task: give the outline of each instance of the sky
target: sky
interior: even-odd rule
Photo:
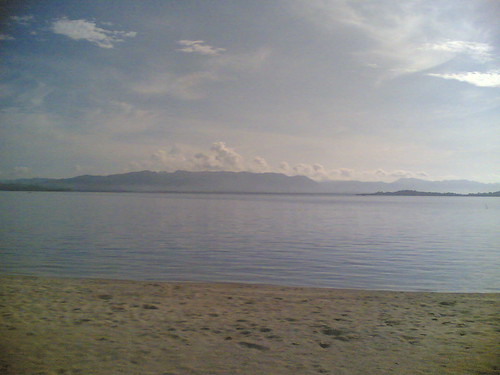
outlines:
[[[200,1],[182,0],[0,1],[1,6],[0,49],[0,179],[35,177],[62,178],[85,174],[106,174],[145,170],[162,171],[188,170],[272,172],[308,176],[317,180],[393,181],[404,176],[431,180],[462,179],[500,183],[500,0],[376,0],[372,1],[340,0]]]

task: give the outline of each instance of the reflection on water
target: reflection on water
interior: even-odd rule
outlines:
[[[18,192],[0,192],[0,272],[7,273],[71,277],[90,277],[152,280],[223,281],[348,288],[449,291],[500,291],[499,258],[500,239],[496,231],[500,226],[500,202],[499,198],[435,197],[379,197],[279,195],[79,193]]]

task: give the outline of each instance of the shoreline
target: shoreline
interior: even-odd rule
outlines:
[[[89,277],[81,276],[58,276],[35,273],[5,273],[0,272],[0,279],[9,277],[32,278],[36,278],[54,280],[80,280],[99,281],[122,282],[155,283],[178,284],[188,284],[226,285],[245,285],[267,287],[300,288],[307,289],[329,290],[348,291],[383,292],[406,293],[427,293],[450,294],[500,294],[500,288],[489,288],[485,290],[464,290],[460,289],[454,290],[436,290],[428,288],[410,289],[397,289],[389,287],[376,289],[371,289],[364,287],[338,287],[333,285],[319,284],[295,284],[249,281],[233,281],[229,279],[212,279],[208,280],[184,279],[150,279],[114,277],[109,277],[93,276]]]
[[[411,292],[278,286],[257,284],[147,281],[57,278],[0,275],[0,311],[1,317],[0,372],[10,374],[245,374],[499,374],[498,354],[500,293]]]

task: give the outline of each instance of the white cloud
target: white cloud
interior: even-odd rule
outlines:
[[[196,153],[192,159],[192,162],[196,170],[211,170],[218,169],[218,165],[215,162],[213,158],[208,155],[204,153]]]
[[[389,176],[397,178],[409,178],[413,176],[414,175],[410,172],[401,170],[397,170],[390,173]]]
[[[493,47],[487,43],[477,42],[471,42],[456,40],[448,40],[448,41],[436,43],[427,43],[423,45],[423,48],[428,50],[439,51],[454,54],[466,54],[472,57],[477,60],[482,61],[488,61],[492,59],[492,55]]]
[[[150,161],[141,163],[136,162],[137,165],[141,165],[149,169],[174,171],[180,169],[189,169],[189,163],[185,156],[183,151],[176,146],[173,146],[168,153],[164,150],[160,149],[153,153],[150,157]]]
[[[414,172],[401,170],[387,171],[380,169],[372,171],[358,170],[347,168],[328,169],[319,164],[314,164],[300,163],[291,168],[288,162],[282,162],[276,171],[289,175],[302,175],[317,181],[340,180],[351,180],[374,181],[393,181],[400,178],[427,178],[430,176],[425,172]]]
[[[215,56],[225,51],[227,49],[214,47],[207,44],[204,41],[200,40],[191,41],[193,40],[181,40],[177,43],[183,47],[177,50],[179,51],[189,53],[198,53],[196,54]]]
[[[66,18],[61,18],[52,23],[51,29],[54,33],[67,36],[68,37],[75,40],[86,40],[102,48],[113,48],[115,43],[119,42],[123,42],[126,37],[130,38],[135,37],[138,33],[131,31],[131,32],[108,30],[97,26],[95,22],[81,19],[77,20],[70,20]]]
[[[263,173],[270,172],[271,168],[265,159],[259,156],[255,156],[253,160],[253,163],[250,169],[252,172]]]
[[[246,164],[244,158],[232,148],[228,147],[224,142],[215,142],[208,151],[194,152],[189,152],[176,146],[172,147],[168,153],[164,150],[158,150],[153,153],[148,161],[136,162],[139,165],[149,168],[164,170],[174,170],[211,171],[235,171],[252,170],[251,166]],[[261,169],[268,164],[263,159],[259,161]],[[263,169],[258,172],[264,172]]]
[[[480,87],[500,87],[500,71],[491,71],[487,72],[472,72],[450,73],[433,73],[427,74],[430,76],[446,79],[456,80],[474,85]]]
[[[425,172],[414,172],[402,170],[386,171],[382,169],[372,170],[374,171],[357,170],[349,168],[345,168],[329,169],[319,164],[299,163],[292,167],[288,162],[281,162],[277,169],[274,171],[291,176],[296,175],[302,175],[317,181],[340,180],[351,180],[374,181],[393,181],[400,178],[427,178],[430,176]]]
[[[32,15],[27,15],[23,16],[11,16],[10,19],[16,23],[21,25],[23,26],[27,26],[34,20],[34,16]]]
[[[283,161],[283,162],[280,163],[278,167],[278,172],[280,173],[289,174],[291,170],[291,168],[288,162]]]
[[[266,161],[260,157],[256,157],[248,164],[244,157],[223,142],[215,142],[208,151],[187,151],[176,146],[172,147],[168,153],[164,150],[158,150],[151,155],[149,161],[141,162],[139,164],[157,169],[166,170],[176,170],[180,169],[184,170],[201,171],[241,171],[268,172],[270,168]]]
[[[326,169],[323,165],[315,163],[316,164],[300,163],[292,166],[287,162],[283,160],[275,171],[281,173],[291,176],[296,175],[300,175],[305,176],[318,181],[323,181],[335,179],[344,179],[352,176],[354,171],[350,169],[345,168],[337,169]]]
[[[306,176],[315,180],[319,180],[320,181],[325,180],[329,180],[333,176],[332,171],[327,170],[320,164],[316,164],[298,163],[287,171],[284,173],[291,175],[301,175]],[[285,162],[286,163],[282,165],[284,166],[289,164]]]
[[[304,163],[299,163],[292,168],[293,173],[299,175],[310,175],[313,171],[312,165]]]
[[[229,147],[228,148],[224,142],[217,142],[212,145],[211,149],[214,159],[218,162],[221,168],[229,168],[229,170],[240,170],[244,169],[243,162],[243,157],[239,154],[233,149]]]
[[[0,34],[0,41],[16,40],[15,39],[15,38],[7,34]]]

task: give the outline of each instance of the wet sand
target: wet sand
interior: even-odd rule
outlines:
[[[233,284],[144,282],[78,279],[55,279],[14,276],[0,276],[0,374],[156,374],[160,375],[223,374],[500,374],[499,326],[500,294],[458,294],[361,291]]]

